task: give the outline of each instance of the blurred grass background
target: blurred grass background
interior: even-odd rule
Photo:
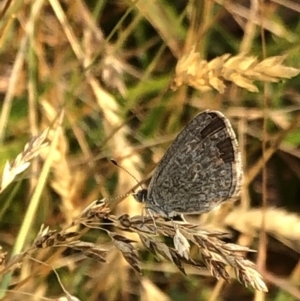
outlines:
[[[177,62],[194,45],[202,59],[210,60],[227,53],[234,55],[242,53],[261,59],[277,55],[286,55],[286,66],[300,68],[300,4],[296,1],[275,0],[271,1],[148,1],[144,0],[128,1],[37,0],[33,1],[7,0],[0,3],[0,82],[1,104],[0,129],[0,165],[2,171],[7,160],[13,160],[31,138],[54,124],[63,107],[64,117],[61,129],[57,135],[58,143],[49,168],[41,173],[46,158],[43,154],[32,162],[29,172],[2,192],[0,211],[1,247],[8,257],[29,248],[43,223],[55,229],[68,225],[90,202],[103,197],[111,198],[128,192],[137,184],[133,178],[109,162],[111,157],[140,180],[147,182],[167,147],[178,132],[197,113],[206,109],[220,110],[230,119],[237,133],[243,156],[245,175],[245,183],[240,202],[224,207],[219,211],[191,219],[207,228],[230,232],[232,241],[259,250],[258,254],[251,254],[251,259],[258,262],[258,267],[268,285],[270,293],[266,294],[247,289],[234,280],[229,284],[212,278],[208,271],[188,270],[188,277],[182,275],[174,266],[164,261],[158,262],[139,245],[144,276],[140,277],[131,270],[118,252],[112,248],[105,264],[79,258],[65,250],[44,249],[35,254],[35,258],[52,266],[57,271],[66,290],[82,300],[300,300],[300,269],[299,258],[300,218],[300,143],[299,114],[300,110],[299,77],[272,84],[256,82],[260,93],[251,93],[228,82],[224,95],[215,91],[201,92],[185,85],[172,92],[170,85]],[[9,283],[2,281],[1,286],[3,300],[57,300],[64,292],[53,271],[47,266],[29,259],[13,272]],[[141,214],[141,206],[130,197],[115,206],[115,214]],[[85,237],[109,248],[109,242],[96,230]],[[267,159],[262,160],[262,140],[269,152]],[[35,217],[27,220],[25,213],[31,205]],[[20,230],[25,224],[28,230],[20,237]],[[112,207],[118,203],[116,199],[111,201]],[[37,184],[42,189],[36,193]],[[36,208],[32,204],[35,195]]]

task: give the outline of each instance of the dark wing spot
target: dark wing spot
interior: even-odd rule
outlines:
[[[223,160],[226,163],[230,163],[235,161],[235,153],[231,139],[229,137],[217,143],[216,145],[220,152],[220,156]]]
[[[225,128],[226,128],[226,126],[224,122],[217,114],[213,113],[207,113],[212,117],[213,117],[212,121],[200,132],[201,136],[203,139],[208,136]]]

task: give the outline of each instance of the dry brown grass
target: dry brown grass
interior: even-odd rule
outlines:
[[[189,300],[275,300],[300,299],[300,280],[298,235],[300,170],[299,135],[299,85],[296,76],[299,72],[299,5],[297,1],[250,1],[249,5],[240,1],[131,1],[127,2],[111,1],[6,0],[0,3],[0,94],[2,102],[0,121],[1,164],[2,176],[0,200],[1,268],[0,299],[7,300],[78,300],[175,300],[179,298]],[[138,179],[147,182],[169,143],[182,127],[196,114],[205,109],[219,109],[230,119],[238,135],[243,157],[245,180],[240,203],[228,205],[216,212],[189,219],[189,224],[178,224],[156,217],[157,230],[153,229],[153,219],[140,216],[142,208],[129,197],[123,201],[118,196],[128,194],[136,184],[133,178],[109,162],[112,157]],[[105,197],[110,209],[103,203],[93,201]],[[231,233],[229,238],[221,233]]]
[[[268,290],[261,276],[255,269],[255,265],[245,258],[245,253],[255,251],[235,244],[222,242],[225,233],[203,231],[198,229],[198,224],[182,223],[165,220],[159,217],[152,217],[138,216],[130,217],[127,213],[118,217],[110,214],[110,210],[105,199],[94,202],[85,209],[80,216],[73,221],[72,225],[60,231],[42,227],[31,248],[2,265],[1,275],[13,271],[23,263],[25,257],[34,256],[38,249],[65,248],[81,253],[83,257],[102,263],[107,261],[107,253],[111,251],[111,246],[113,246],[120,251],[127,262],[137,273],[142,274],[140,262],[135,241],[125,236],[118,231],[133,233],[137,235],[145,248],[154,255],[165,259],[171,262],[184,274],[186,264],[198,269],[207,268],[214,277],[230,281],[230,275],[226,269],[227,265],[232,267],[237,279],[245,286],[251,286],[257,290],[267,292]],[[107,246],[81,240],[81,235],[91,229],[96,229],[105,232],[111,241],[111,245]],[[200,255],[201,261],[192,258],[190,252],[190,244],[196,246]],[[170,237],[173,242],[172,246],[167,245],[162,238]],[[72,231],[72,227],[78,228],[79,224],[85,227],[79,231]],[[114,231],[106,228],[107,224],[113,226]],[[1,254],[2,264],[6,253]]]

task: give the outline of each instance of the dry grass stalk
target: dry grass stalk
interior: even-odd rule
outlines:
[[[178,62],[176,68],[176,73],[171,86],[174,90],[184,84],[191,86],[203,92],[215,89],[220,93],[224,93],[226,86],[225,81],[233,82],[234,84],[251,92],[259,92],[258,88],[252,83],[256,80],[267,82],[277,82],[283,78],[290,78],[299,74],[300,70],[292,67],[287,67],[282,64],[286,56],[276,56],[268,58],[260,62],[258,62],[257,58],[243,55],[231,56],[229,53],[216,58],[209,62],[200,58],[200,54],[193,48],[190,52],[182,56]]]
[[[27,169],[30,165],[30,161],[34,158],[39,155],[40,152],[43,147],[47,146],[48,142],[44,142],[47,136],[49,129],[45,129],[41,134],[37,136],[32,138],[30,142],[26,144],[23,151],[11,162],[7,162],[4,168],[1,183],[1,188],[0,193],[15,179],[15,177]]]
[[[265,224],[266,232],[274,236],[283,243],[287,244],[287,241],[293,242],[288,244],[298,251],[300,248],[299,244],[300,236],[300,219],[298,215],[291,213],[279,208],[274,208],[270,207],[265,210]],[[226,225],[236,229],[241,232],[249,235],[253,235],[257,236],[261,228],[261,221],[263,217],[262,211],[259,209],[248,209],[248,211],[237,209],[230,212],[226,217],[224,221]]]
[[[7,253],[8,252],[3,252],[2,249],[1,245],[0,248],[0,266],[4,264],[6,259]]]
[[[104,229],[102,219],[108,220],[112,226],[119,231],[135,233],[139,236],[140,240],[147,250],[156,256],[162,257],[173,263],[181,272],[185,274],[185,269],[184,265],[190,265],[196,268],[202,268],[206,266],[214,277],[230,281],[230,276],[226,269],[227,265],[233,268],[237,279],[246,286],[251,286],[257,290],[266,292],[267,288],[261,276],[255,269],[254,264],[245,258],[244,253],[254,251],[249,248],[229,243],[226,243],[221,240],[225,233],[200,231],[196,228],[199,226],[188,223],[179,223],[172,221],[167,221],[159,217],[154,217],[156,225],[155,227],[152,217],[135,216],[131,218],[129,215],[125,214],[118,217],[111,214],[106,202],[104,200],[96,201],[86,208],[78,218],[74,221],[70,227],[81,225],[86,227],[105,231],[115,247],[120,251],[125,259],[136,272],[141,273],[140,262],[136,248],[133,243],[136,242],[121,234],[117,233],[112,230]],[[59,247],[66,247],[81,252],[85,257],[94,259],[100,262],[106,262],[106,257],[108,250],[93,243],[80,240],[81,233],[76,231],[70,231],[70,228],[59,231],[46,228],[42,228],[34,243],[30,253],[40,248]],[[190,256],[189,248],[190,244],[196,245],[203,260],[199,261]],[[174,246],[169,246],[160,238],[167,237],[173,238]],[[21,256],[15,263],[19,263],[23,260]],[[8,266],[12,265],[8,262]]]
[[[79,190],[81,186],[79,180],[79,171],[75,168],[71,169],[69,165],[68,159],[69,149],[69,143],[66,137],[64,128],[60,127],[58,134],[58,140],[59,142],[56,146],[51,166],[51,171],[50,184],[54,191],[60,196],[61,205],[61,211],[64,212],[64,217],[68,225],[71,222],[75,216],[77,216],[79,212],[75,204],[75,200],[77,196],[81,193]],[[45,122],[47,125],[52,121],[50,120],[55,120],[57,113],[52,105],[48,101],[43,101],[43,111],[45,118]],[[55,130],[50,129],[48,136],[48,140],[51,142],[55,134]],[[41,157],[45,160],[49,152],[45,152],[41,153]]]

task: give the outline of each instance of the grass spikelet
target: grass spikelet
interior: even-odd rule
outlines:
[[[30,165],[30,161],[34,158],[38,156],[43,148],[49,144],[45,141],[49,129],[45,129],[41,134],[37,136],[32,138],[29,143],[26,144],[23,151],[11,162],[7,162],[4,168],[2,176],[1,185],[1,193],[16,177],[16,176],[20,174],[26,170]]]
[[[41,227],[40,231],[34,242],[33,246],[30,250],[31,255],[35,249],[56,248],[62,247],[80,251],[85,258],[90,258],[103,263],[107,262],[106,257],[108,252],[106,248],[100,246],[93,242],[88,242],[80,238],[82,234],[92,228],[97,228],[107,233],[112,243],[121,253],[131,267],[140,274],[141,272],[139,256],[135,245],[136,241],[129,238],[122,234],[117,233],[112,230],[104,229],[102,223],[102,219],[109,221],[110,225],[123,232],[137,234],[143,244],[153,255],[165,258],[174,264],[181,272],[185,274],[185,265],[189,265],[195,268],[206,266],[212,275],[217,278],[222,278],[229,282],[230,278],[225,266],[231,266],[234,270],[237,278],[244,286],[251,286],[257,290],[266,292],[267,288],[261,276],[255,269],[254,265],[242,255],[246,252],[254,252],[251,249],[233,244],[229,244],[222,241],[223,233],[202,231],[198,230],[198,225],[187,223],[178,223],[165,220],[160,217],[148,217],[123,215],[118,217],[111,215],[110,211],[105,200],[99,200],[94,202],[86,208],[78,218],[68,227],[62,230],[50,230],[49,227]],[[198,248],[202,257],[202,261],[192,257],[190,253],[190,243]],[[87,230],[81,232],[68,230],[69,228],[80,224],[84,226]],[[173,238],[174,246],[167,245],[162,238],[169,237]],[[20,262],[21,257],[17,262],[11,263],[8,261],[7,265],[10,266]],[[153,218],[155,218],[156,229],[154,229]]]
[[[191,86],[200,91],[204,92],[214,89],[223,94],[225,91],[225,82],[228,81],[232,82],[238,86],[252,92],[259,92],[258,88],[254,85],[253,81],[273,82],[277,82],[282,79],[294,77],[300,73],[300,70],[295,68],[284,66],[283,63],[285,56],[270,57],[260,62],[254,57],[242,55],[232,56],[228,54],[216,58],[209,62],[200,58],[200,54],[196,52],[194,47],[189,53],[183,55],[179,60],[176,67],[175,76],[170,87],[175,90],[179,87],[184,84]]]

